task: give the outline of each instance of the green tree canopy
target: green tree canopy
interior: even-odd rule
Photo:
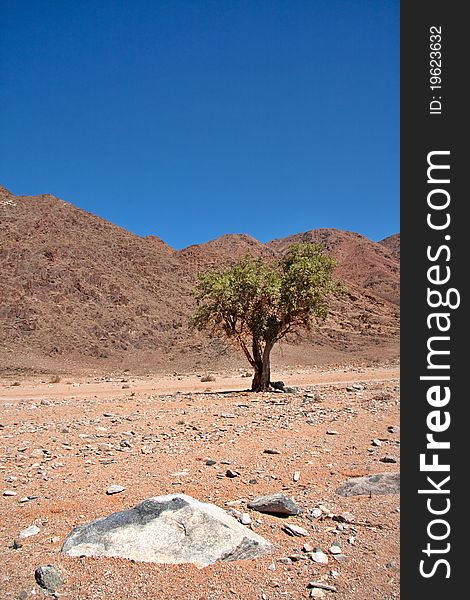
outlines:
[[[254,371],[252,390],[257,391],[270,389],[270,354],[274,344],[289,334],[298,334],[303,330],[309,330],[315,322],[326,318],[328,297],[341,291],[341,284],[332,277],[337,262],[324,252],[322,246],[311,244],[293,244],[281,259],[268,259],[246,256],[229,268],[209,272],[201,275],[194,291],[198,306],[190,324],[199,330],[209,330],[216,334],[223,333],[241,347]]]

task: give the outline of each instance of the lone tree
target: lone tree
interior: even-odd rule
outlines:
[[[246,256],[233,266],[201,275],[193,293],[199,305],[191,321],[192,326],[201,331],[207,329],[216,334],[221,332],[240,346],[254,371],[252,391],[265,391],[270,389],[270,355],[274,344],[289,334],[298,334],[303,330],[310,330],[315,321],[326,319],[328,296],[341,292],[341,284],[333,279],[333,272],[337,262],[324,252],[322,246],[311,244],[293,244],[282,258],[274,260]]]

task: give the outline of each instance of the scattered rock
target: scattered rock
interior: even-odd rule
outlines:
[[[372,443],[372,446],[380,447],[382,444],[381,440],[377,439],[379,438],[374,438],[371,443]]]
[[[292,499],[288,498],[281,493],[275,493],[275,494],[259,497],[248,503],[248,508],[260,512],[281,515],[298,515],[303,511]]]
[[[335,554],[333,557],[336,561],[341,562],[343,562],[347,560],[347,556],[341,553],[339,554]]]
[[[329,549],[329,552],[333,555],[338,555],[342,553],[341,548],[340,546],[336,544],[332,544]]]
[[[33,449],[30,454],[30,457],[33,458],[44,458],[44,451],[45,450],[41,449],[36,448],[38,449]]]
[[[395,456],[391,455],[386,455],[380,459],[381,462],[386,463],[390,463],[392,464],[397,463],[397,459]]]
[[[313,552],[314,548],[313,544],[309,543],[311,542],[306,542],[303,546],[303,550],[306,552]]]
[[[349,479],[338,488],[337,487],[336,493],[342,496],[371,495],[382,495],[395,494],[400,492],[400,475],[397,473],[386,473]]]
[[[400,431],[400,427],[398,426],[389,426],[388,428],[388,432],[393,433],[399,433]]]
[[[365,386],[361,384],[354,384],[352,385],[347,387],[346,390],[346,391],[350,392],[354,392],[363,391],[365,388]]]
[[[60,570],[56,567],[52,565],[48,565],[46,566],[42,566],[37,568],[35,572],[35,579],[39,586],[49,591],[54,591],[58,588],[64,583],[62,575]]]
[[[348,512],[344,512],[344,513],[333,515],[332,519],[340,523],[353,523],[355,520],[355,516]]]
[[[23,544],[20,541],[15,539],[11,545],[10,547],[15,550],[22,548]]]
[[[316,588],[333,592],[337,592],[337,587],[333,586],[320,582],[312,581],[314,582],[310,582],[307,586],[309,588]]]
[[[218,463],[217,462],[217,461],[211,459],[207,459],[209,460],[206,460],[205,465],[208,466],[212,466]]]
[[[299,472],[301,471],[295,471],[293,475],[293,480],[294,482],[298,482],[300,478],[301,473]]]
[[[313,508],[310,513],[310,515],[314,518],[319,518],[323,513],[321,509],[319,508]]]
[[[339,433],[338,431],[334,430],[327,430],[326,433],[328,435],[338,435]]]
[[[31,525],[31,526],[23,530],[19,533],[19,537],[21,538],[25,538],[30,537],[36,535],[40,532],[40,528],[39,527],[35,525]]]
[[[285,386],[283,390],[286,393],[295,394],[299,392],[299,390],[298,388],[293,386],[289,387]]]
[[[239,472],[229,469],[226,472],[226,477],[231,478],[235,478],[239,476],[240,474]]]
[[[295,536],[308,536],[309,532],[305,529],[301,527],[294,524],[289,523],[285,523],[283,527],[283,530],[290,535]]]
[[[62,548],[63,553],[73,556],[108,556],[125,558],[141,561],[169,564],[192,563],[201,568],[216,562],[256,558],[267,553],[272,549],[272,545],[263,538],[241,524],[222,509],[214,505],[201,502],[184,494],[175,494],[150,498],[131,509],[116,513],[88,524],[75,528],[66,539]]]
[[[275,449],[268,448],[263,451],[266,454],[274,455],[278,455],[282,453],[280,451]]]
[[[311,559],[315,562],[321,564],[328,564],[329,560],[327,555],[320,549],[316,549],[311,555]]]
[[[110,486],[109,486],[106,491],[106,494],[109,495],[113,495],[119,493],[120,493],[126,490],[126,488],[120,485],[115,484]]]
[[[310,597],[313,598],[324,598],[326,595],[323,589],[317,588],[313,588],[310,592]]]
[[[252,520],[249,514],[247,513],[242,513],[242,514],[239,520],[243,525],[250,525],[252,522]]]
[[[285,383],[282,381],[277,381],[275,382],[271,382],[271,387],[276,390],[279,390],[283,391],[285,386]]]
[[[10,497],[17,496],[17,492],[10,490],[4,490],[3,495],[3,496],[8,497]]]

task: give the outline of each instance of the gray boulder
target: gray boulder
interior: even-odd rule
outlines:
[[[336,493],[342,496],[371,495],[381,495],[396,494],[400,492],[400,477],[399,473],[386,473],[384,474],[378,474],[370,476],[353,478],[349,479],[338,488],[337,487]]]
[[[272,545],[263,538],[241,524],[222,509],[214,505],[201,502],[182,493],[150,498],[130,509],[115,513],[74,529],[66,538],[61,551],[69,556],[102,556],[128,558],[138,561],[169,564],[190,563],[203,567],[219,561],[229,561],[254,558],[264,555],[272,549]]]
[[[278,515],[298,515],[303,511],[294,501],[280,493],[259,497],[248,503],[248,508],[264,513],[268,513]]]

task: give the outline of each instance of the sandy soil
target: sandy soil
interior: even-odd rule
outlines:
[[[0,380],[1,495],[7,490],[17,495],[0,497],[0,546],[3,566],[0,576],[1,598],[42,598],[46,595],[34,582],[34,569],[40,565],[53,564],[62,570],[65,581],[58,594],[63,599],[174,599],[197,600],[228,599],[300,599],[309,597],[308,582],[321,581],[335,586],[338,592],[324,592],[334,598],[388,599],[399,598],[399,495],[343,498],[334,492],[349,476],[399,471],[399,432],[391,433],[388,428],[399,424],[398,367],[309,370],[286,370],[275,377],[300,388],[297,394],[249,394],[250,379],[233,372],[214,374],[215,382],[200,382],[201,373],[136,378],[125,372],[85,378],[63,377],[58,384],[32,377],[24,380]],[[234,502],[243,509],[248,499],[280,491],[293,498],[305,509],[302,515],[288,520],[309,530],[309,538],[290,538],[282,529],[283,519],[252,512],[253,528],[276,546],[272,554],[259,560],[220,563],[199,571],[196,567],[147,564],[115,559],[70,558],[59,554],[63,540],[74,526],[134,505],[147,497],[179,491],[223,507]],[[301,549],[306,541],[326,551],[337,538],[347,559],[338,563],[331,554],[328,565],[315,564]],[[38,534],[21,540],[21,548],[11,548],[20,531],[35,523],[41,530]],[[327,514],[351,512],[356,520],[341,527]],[[105,495],[108,485],[121,483],[127,490],[114,496]],[[311,518],[310,511],[321,504],[328,509],[320,518]],[[398,465],[380,462],[385,455],[395,455]],[[241,473],[234,480],[224,475],[228,467]],[[359,382],[365,389],[352,392],[345,388]],[[382,440],[379,448],[371,445],[373,437]],[[293,472],[300,471],[300,481],[293,482]],[[265,454],[267,448],[279,450],[280,454]],[[205,466],[206,459],[218,461],[212,466]]]

